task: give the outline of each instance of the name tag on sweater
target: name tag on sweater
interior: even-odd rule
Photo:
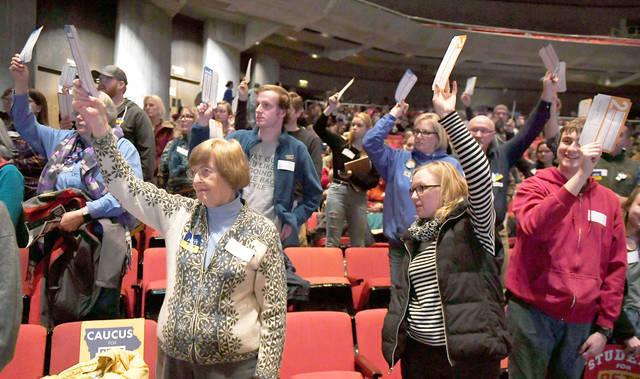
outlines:
[[[176,151],[180,154],[184,156],[188,156],[188,150],[181,146],[177,147]]]
[[[225,250],[226,250],[233,255],[238,258],[246,262],[250,261],[254,254],[253,250],[243,245],[235,239],[231,238],[225,246]]]
[[[593,210],[589,210],[588,213],[588,220],[591,221],[601,224],[601,225],[606,227],[607,221],[607,216],[604,214],[600,212]]]
[[[354,153],[349,149],[345,148],[344,150],[343,148],[342,154],[347,157],[347,158],[352,159],[355,157],[355,153]]]
[[[295,162],[291,161],[283,160],[278,160],[277,167],[278,171],[279,170],[295,171]]]
[[[636,263],[640,261],[640,257],[637,248],[636,250],[628,252],[627,253],[627,263],[629,264]]]

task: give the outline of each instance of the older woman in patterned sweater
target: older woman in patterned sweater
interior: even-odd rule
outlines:
[[[197,200],[171,194],[137,178],[119,152],[105,121],[104,107],[100,100],[89,96],[76,80],[74,108],[83,116],[91,130],[101,172],[110,191],[128,211],[158,231],[165,237],[167,253],[167,282],[166,295],[158,320],[158,336],[159,344],[156,375],[160,378],[277,378],[284,344],[286,312],[286,286],[283,254],[278,233],[273,223],[241,202],[238,191],[249,183],[249,168],[246,156],[238,142],[213,139],[203,142],[192,151],[189,159]]]

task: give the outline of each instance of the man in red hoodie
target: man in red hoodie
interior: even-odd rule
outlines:
[[[509,359],[510,378],[580,378],[585,359],[602,352],[621,308],[626,270],[626,249],[624,223],[619,202],[615,194],[592,179],[590,175],[602,152],[600,144],[594,143],[579,146],[580,126],[570,122],[561,132],[557,154],[559,166],[541,170],[523,182],[513,201],[513,209],[518,222],[516,244],[510,258],[506,281],[509,296],[507,323],[514,342],[513,352]]]

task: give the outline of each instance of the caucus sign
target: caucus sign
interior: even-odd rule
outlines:
[[[87,361],[95,357],[98,353],[112,349],[118,349],[138,352],[140,356],[144,356],[144,319],[123,319],[121,320],[88,321],[82,322],[80,337],[80,351],[79,362]]]

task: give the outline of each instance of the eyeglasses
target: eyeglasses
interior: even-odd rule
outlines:
[[[188,115],[184,114],[186,115],[182,115],[178,118],[181,120],[184,119],[195,119],[195,116],[193,115]]]
[[[203,166],[194,170],[192,170],[192,177],[194,177],[198,175],[202,178],[206,178],[218,172],[216,170],[210,167]]]
[[[423,130],[417,129],[419,130],[415,130],[415,135],[418,136],[422,136],[437,135],[438,133],[434,131]]]
[[[414,187],[412,187],[409,191],[409,195],[412,196],[414,192],[417,192],[418,196],[422,196],[427,189],[432,188],[439,187],[441,186],[437,184],[433,184],[431,185],[418,185]]]

